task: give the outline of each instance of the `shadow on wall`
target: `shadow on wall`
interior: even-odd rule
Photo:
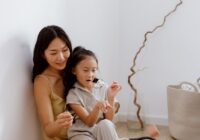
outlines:
[[[18,38],[12,38],[2,45],[0,43],[0,66],[1,64],[0,73],[0,130],[0,140],[9,140],[13,139],[20,140],[39,140],[39,125],[36,112],[34,101],[32,85],[31,79],[32,61],[32,55],[31,51],[30,46],[23,42]]]

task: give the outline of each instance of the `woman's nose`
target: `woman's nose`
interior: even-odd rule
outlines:
[[[64,60],[65,58],[63,53],[59,53],[58,58],[60,60]]]

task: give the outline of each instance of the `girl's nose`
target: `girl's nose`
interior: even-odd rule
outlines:
[[[95,74],[93,72],[89,71],[88,77],[89,76],[91,77]]]

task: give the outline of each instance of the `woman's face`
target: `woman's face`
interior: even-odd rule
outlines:
[[[68,47],[65,43],[64,41],[63,41],[59,38],[55,38],[49,45],[47,49],[45,50],[44,55],[45,58],[49,65],[49,67],[55,70],[59,70],[57,71],[63,70],[66,66],[67,61],[70,55],[70,51]]]

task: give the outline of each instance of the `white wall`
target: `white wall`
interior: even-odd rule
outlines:
[[[99,58],[101,71],[100,75],[107,80],[113,79],[117,75],[114,73],[110,74],[110,68],[117,69],[116,53],[112,51],[117,51],[118,39],[118,33],[117,29],[118,19],[117,14],[118,3],[113,0],[108,1],[106,0],[83,0],[37,0],[21,0],[17,1],[11,0],[2,0],[0,6],[0,19],[1,23],[0,28],[1,33],[0,44],[0,109],[0,140],[9,140],[13,139],[22,140],[39,140],[39,125],[34,102],[32,90],[31,76],[32,62],[32,54],[35,41],[38,33],[41,28],[47,25],[55,24],[63,27],[70,37],[74,46],[77,45],[82,45],[95,51]]]
[[[110,83],[113,80],[119,80],[123,87],[122,91],[118,96],[121,106],[119,114],[119,118],[125,121],[127,113],[132,106],[131,100],[132,96],[131,90],[127,83],[127,76],[130,72],[129,69],[132,63],[133,56],[136,52],[142,41],[144,32],[151,29],[156,25],[160,24],[165,14],[174,7],[178,1],[156,0],[147,1],[145,0],[125,0],[121,1],[111,0],[58,0],[36,0],[32,1],[22,0],[17,1],[11,0],[2,0],[0,6],[0,18],[1,24],[0,29],[1,33],[0,44],[0,113],[0,140],[16,139],[25,140],[25,139],[34,140],[39,139],[39,125],[35,108],[32,90],[32,84],[30,80],[32,64],[32,52],[36,37],[40,29],[46,25],[55,24],[62,26],[70,36],[73,46],[78,45],[82,45],[96,52],[100,62],[100,76]],[[170,84],[176,84],[180,81],[186,80],[194,83],[199,74],[200,63],[198,63],[199,53],[199,32],[200,28],[199,11],[198,5],[200,4],[199,0],[184,0],[183,5],[178,9],[176,13],[169,17],[165,26],[149,36],[149,40],[146,47],[138,58],[137,64],[137,68],[148,67],[143,71],[138,73],[134,81],[138,87],[139,95],[139,101],[142,105],[142,115],[146,117],[146,122],[154,122],[162,124],[167,124],[167,109],[166,86]]]
[[[167,104],[166,87],[170,84],[177,84],[182,81],[187,81],[195,83],[197,79],[200,75],[199,71],[200,67],[199,59],[200,45],[199,38],[200,24],[199,14],[200,12],[198,6],[200,1],[196,0],[183,0],[183,3],[172,16],[168,18],[164,27],[159,29],[153,34],[149,35],[146,47],[138,58],[137,63],[137,69],[147,68],[136,75],[134,82],[138,88],[139,96],[139,101],[142,105],[141,115],[145,117],[146,122],[163,124],[167,124]],[[127,75],[130,74],[129,68],[131,67],[133,58],[134,55],[140,46],[143,40],[143,35],[146,31],[151,30],[162,22],[163,16],[167,14],[167,12],[174,8],[175,4],[179,2],[178,0],[169,1],[157,0],[145,1],[147,0],[126,0],[124,1],[120,1],[120,48],[121,56],[119,62],[121,64],[120,71],[120,75],[124,86],[123,91],[123,95],[119,95],[119,100],[124,103],[121,110],[120,115],[122,120],[126,119],[127,111],[131,107],[127,105],[132,104],[130,99],[133,95],[132,92],[127,84]],[[135,111],[134,106],[132,111]]]

